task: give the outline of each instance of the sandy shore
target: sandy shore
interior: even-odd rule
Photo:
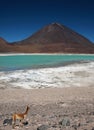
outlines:
[[[73,53],[0,53],[0,56],[4,56],[15,55],[73,55],[75,54]],[[94,55],[94,54],[84,54],[86,53],[78,54],[76,53],[75,55]]]
[[[15,129],[20,130],[94,130],[94,62],[83,62],[78,64],[78,63],[56,68],[48,68],[29,70],[24,70],[10,71],[0,72],[0,130],[11,130],[13,129],[11,123],[12,123],[11,119],[13,114],[16,113],[23,113],[26,109],[27,104],[30,108],[30,109],[26,118],[25,123],[22,128],[19,125],[19,121],[17,121]],[[22,89],[24,88],[29,88],[27,89]]]
[[[86,130],[84,129],[91,130],[94,126],[94,87],[79,87],[75,88],[71,86],[72,87],[66,88],[56,88],[36,89],[29,89],[31,90],[23,89],[0,89],[0,130],[11,130],[13,126],[5,124],[6,126],[3,125],[5,119],[9,119],[11,118],[13,113],[18,112],[24,112],[28,104],[30,107],[27,118],[28,120],[28,124],[23,126],[22,128],[17,127],[14,129],[29,130],[38,130],[36,129],[40,126],[42,126],[43,130],[45,130],[44,126],[45,127],[49,130],[64,130],[68,129],[71,130],[75,130],[77,127],[77,130]],[[65,123],[69,121],[69,125],[68,123]]]

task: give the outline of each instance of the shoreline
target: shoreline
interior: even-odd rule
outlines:
[[[46,126],[48,130],[75,130],[75,128],[77,128],[76,130],[92,130],[94,126],[94,72],[94,61],[90,62],[85,62],[72,64],[61,67],[51,68],[44,68],[29,70],[21,70],[5,72],[0,72],[0,129],[5,130],[10,130],[12,129],[12,125],[11,119],[13,114],[16,113],[23,113],[26,109],[27,104],[30,108],[30,109],[27,116],[25,121],[27,121],[27,125],[22,125],[24,126],[20,128],[19,121],[15,129],[20,130],[36,130],[40,127],[42,126]],[[67,127],[66,122],[63,126],[63,121],[69,121],[69,125]],[[4,121],[8,122],[4,124]]]
[[[89,86],[93,86],[94,84],[93,80],[94,74],[94,63],[93,61],[91,62],[84,62],[71,64],[59,67],[49,68],[32,69],[28,70],[29,69],[24,70],[6,71],[5,72],[3,71],[0,72],[0,87],[3,88],[25,88],[29,89],[44,88],[52,88],[56,87],[60,88],[65,87],[72,87]]]
[[[80,53],[0,53],[0,56],[8,56],[21,55],[94,55],[94,54],[87,54],[83,53],[79,54]]]

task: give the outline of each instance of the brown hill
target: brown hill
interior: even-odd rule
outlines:
[[[57,23],[54,23],[47,26],[46,26],[31,36],[24,40],[17,42],[14,43],[10,46],[9,46],[8,50],[13,52],[17,52],[34,53],[94,53],[94,44],[88,40],[88,39],[72,30],[65,26]]]
[[[8,42],[4,40],[4,39],[0,37],[0,52],[4,52],[9,51],[9,46]]]
[[[7,42],[7,41],[0,37],[0,53],[5,53],[12,52],[17,52],[17,49],[19,47],[14,47],[14,45]],[[20,51],[19,49],[18,51]],[[16,50],[16,51],[15,51],[15,50]]]

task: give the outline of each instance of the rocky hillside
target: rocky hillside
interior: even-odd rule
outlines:
[[[4,40],[4,39],[0,37],[0,50],[1,54],[3,52],[8,52],[9,50],[10,43],[9,45],[8,42]]]

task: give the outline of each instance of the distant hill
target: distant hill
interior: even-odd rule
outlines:
[[[2,46],[6,46],[5,50],[4,48],[0,49],[0,52],[6,51],[7,52],[16,52],[33,53],[94,53],[94,44],[86,38],[85,37],[81,35],[69,28],[63,25],[57,23],[53,23],[44,27],[37,32],[35,33],[31,36],[21,41],[13,43],[11,45],[8,43],[4,42],[4,40],[0,40],[0,47]]]
[[[9,46],[8,42],[4,40],[4,39],[0,37],[0,52],[3,52],[1,53],[8,51],[9,51],[9,48],[8,50]]]

